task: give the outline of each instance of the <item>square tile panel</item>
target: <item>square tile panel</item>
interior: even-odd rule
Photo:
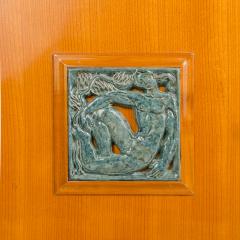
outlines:
[[[180,159],[180,144],[179,137],[180,133],[179,120],[179,68],[114,68],[68,68],[68,128],[69,180],[163,180],[175,180],[179,179]]]
[[[54,147],[53,151],[54,161],[54,185],[56,194],[150,194],[173,195],[193,195],[193,179],[194,138],[193,123],[193,55],[189,53],[166,53],[153,55],[113,56],[70,54],[54,54],[54,93],[53,97],[54,107]]]

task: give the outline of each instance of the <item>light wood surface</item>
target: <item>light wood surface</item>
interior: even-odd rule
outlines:
[[[240,129],[239,125],[240,93],[239,81],[240,71],[239,53],[240,43],[240,1],[236,0],[170,0],[166,1],[148,0],[80,0],[59,1],[55,0],[7,0],[0,3],[0,20],[1,38],[0,42],[2,94],[2,148],[0,190],[0,238],[4,240],[36,240],[40,239],[59,240],[153,240],[157,239],[176,240],[240,240],[240,172],[239,149]],[[56,196],[53,191],[53,79],[52,54],[60,52],[102,54],[142,54],[168,52],[195,52],[194,124],[195,144],[194,196],[60,196]]]

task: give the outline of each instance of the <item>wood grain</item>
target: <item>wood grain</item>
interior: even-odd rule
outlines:
[[[54,116],[53,117],[53,138],[54,178],[55,192],[58,194],[147,194],[178,195],[193,195],[193,181],[194,143],[193,118],[192,114],[193,110],[193,87],[194,87],[192,74],[193,66],[193,53],[172,53],[170,54],[137,55],[133,56],[128,55],[122,56],[107,55],[109,56],[97,55],[59,54],[54,54],[54,84],[53,107]],[[179,181],[116,181],[112,182],[106,181],[83,181],[73,182],[69,181],[68,172],[68,108],[67,104],[68,92],[68,67],[93,67],[147,67],[178,68],[180,71],[179,77],[180,97],[180,127],[181,131],[180,144],[181,148],[180,150],[181,160],[180,177]],[[133,119],[131,117],[130,122],[134,125]]]
[[[41,0],[9,0],[0,2],[0,24],[1,32],[0,51],[1,55],[2,121],[2,147],[0,193],[0,235],[3,240],[71,239],[96,240],[142,240],[153,239],[184,240],[188,239],[201,240],[235,240],[240,239],[240,171],[239,150],[240,129],[239,125],[240,93],[239,81],[240,69],[239,55],[240,51],[240,2],[236,0],[204,0],[183,1],[171,0],[166,1],[146,0],[85,0],[53,1]],[[148,54],[166,52],[195,52],[194,126],[195,142],[195,193],[194,197],[150,196],[56,196],[53,192],[53,84],[52,54],[60,52],[99,54]]]

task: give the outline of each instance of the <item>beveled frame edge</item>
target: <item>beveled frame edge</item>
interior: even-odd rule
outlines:
[[[121,55],[123,56],[103,55],[57,54],[53,54],[54,68],[54,91],[53,95],[54,113],[54,124],[53,128],[54,148],[54,190],[56,194],[89,194],[93,195],[100,194],[110,195],[121,194],[126,194],[135,195],[139,194],[158,195],[193,195],[193,174],[194,142],[193,121],[193,117],[192,113],[193,109],[193,61],[194,55],[191,53],[165,53],[163,54],[139,55]],[[67,67],[169,67],[180,68],[180,143],[181,149],[180,153],[181,169],[181,176],[179,181],[68,181],[68,137],[67,114]]]

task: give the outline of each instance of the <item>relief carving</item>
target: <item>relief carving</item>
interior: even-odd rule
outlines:
[[[175,68],[169,69],[143,68],[68,68],[68,111],[69,145],[69,180],[175,180],[179,179],[180,160],[179,145],[179,71]],[[134,133],[126,117],[115,106],[132,109],[135,115],[138,130]],[[119,153],[113,151],[113,144],[119,149]]]

